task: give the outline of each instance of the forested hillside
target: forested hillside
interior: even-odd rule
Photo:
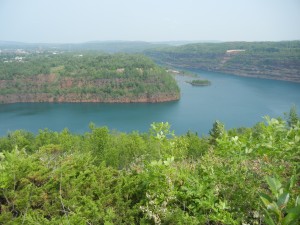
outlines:
[[[291,81],[296,82],[300,82],[300,41],[288,41],[284,42],[242,42],[208,43],[191,44],[175,47],[169,47],[146,50],[145,54],[151,57],[158,62],[169,66],[193,69],[198,69],[208,71],[221,72],[244,76]]]
[[[48,53],[26,53],[18,54],[9,52],[5,54],[1,54],[0,65],[0,103],[27,102],[161,102],[165,101],[178,100],[180,96],[178,87],[174,78],[162,68],[156,65],[149,59],[141,55],[88,53],[90,52],[80,53],[73,52],[71,53],[55,52]]]
[[[287,120],[266,118],[264,122],[259,123],[252,128],[226,130],[221,122],[215,122],[208,137],[199,137],[190,131],[186,135],[178,136],[171,132],[169,123],[153,123],[148,133],[121,133],[90,124],[90,132],[80,135],[71,133],[66,129],[58,133],[41,129],[37,135],[21,130],[10,133],[0,139],[0,224],[126,224],[251,224],[294,225],[299,224],[300,210],[300,177],[300,122],[293,108]]]

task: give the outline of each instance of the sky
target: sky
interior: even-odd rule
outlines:
[[[205,41],[209,40],[228,41],[267,41],[300,40],[300,0],[0,0],[0,41],[16,41],[34,43],[78,43],[90,41],[110,41],[114,40],[158,42],[163,41]]]

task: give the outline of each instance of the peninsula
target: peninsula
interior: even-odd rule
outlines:
[[[162,68],[156,65],[153,61],[146,57],[141,55],[117,54],[109,54],[90,52],[79,53],[73,52],[53,52],[20,54],[12,53],[1,54],[0,63],[0,103],[35,102],[96,102],[119,103],[144,102],[159,102],[174,101],[180,99],[180,91],[174,78]]]

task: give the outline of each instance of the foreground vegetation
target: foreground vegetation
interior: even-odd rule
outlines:
[[[160,63],[169,66],[191,69],[198,69],[207,71],[222,72],[230,74],[253,77],[283,80],[296,82],[300,82],[300,41],[285,41],[281,42],[236,42],[214,43],[201,43],[178,46],[150,49],[146,50],[145,54],[151,57],[156,61]]]
[[[300,183],[300,123],[295,110],[291,110],[287,120],[266,118],[264,122],[259,123],[252,128],[226,130],[221,122],[215,122],[209,136],[199,138],[196,134],[189,132],[185,135],[177,136],[171,131],[169,123],[153,123],[148,133],[133,132],[128,134],[111,131],[107,128],[90,125],[90,131],[82,135],[71,133],[66,129],[58,133],[41,129],[37,135],[21,130],[15,131],[0,139],[0,224],[172,224],[298,224],[300,215],[299,187]]]
[[[70,53],[57,52],[36,53],[24,54],[21,56],[11,52],[0,55],[0,103],[27,102],[157,102],[174,100],[178,100],[180,96],[179,89],[174,78],[163,69],[146,57],[141,55],[115,54],[107,54],[91,52],[78,53],[74,52]]]

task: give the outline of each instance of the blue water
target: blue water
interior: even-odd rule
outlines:
[[[184,81],[193,78],[179,77],[177,79],[181,89],[181,97],[180,101],[174,102],[151,104],[142,103],[134,104],[75,103],[24,103],[0,105],[0,135],[4,135],[11,131],[18,129],[25,129],[32,132],[37,133],[39,129],[49,128],[50,130],[59,131],[66,128],[76,133],[82,133],[89,130],[88,126],[91,121],[98,126],[108,126],[111,130],[115,129],[119,131],[130,132],[136,130],[143,132],[148,130],[152,122],[168,121],[171,125],[176,134],[185,134],[188,130],[196,132],[201,135],[207,134],[215,120],[219,120],[223,122],[227,128],[252,126],[261,121],[263,116],[268,115],[272,117],[283,117],[283,112],[288,112],[292,105],[295,104],[300,112],[300,84],[281,81],[239,77],[225,74],[208,72],[194,71],[198,73],[201,78],[208,79],[212,82],[212,86],[202,87],[194,87]]]

